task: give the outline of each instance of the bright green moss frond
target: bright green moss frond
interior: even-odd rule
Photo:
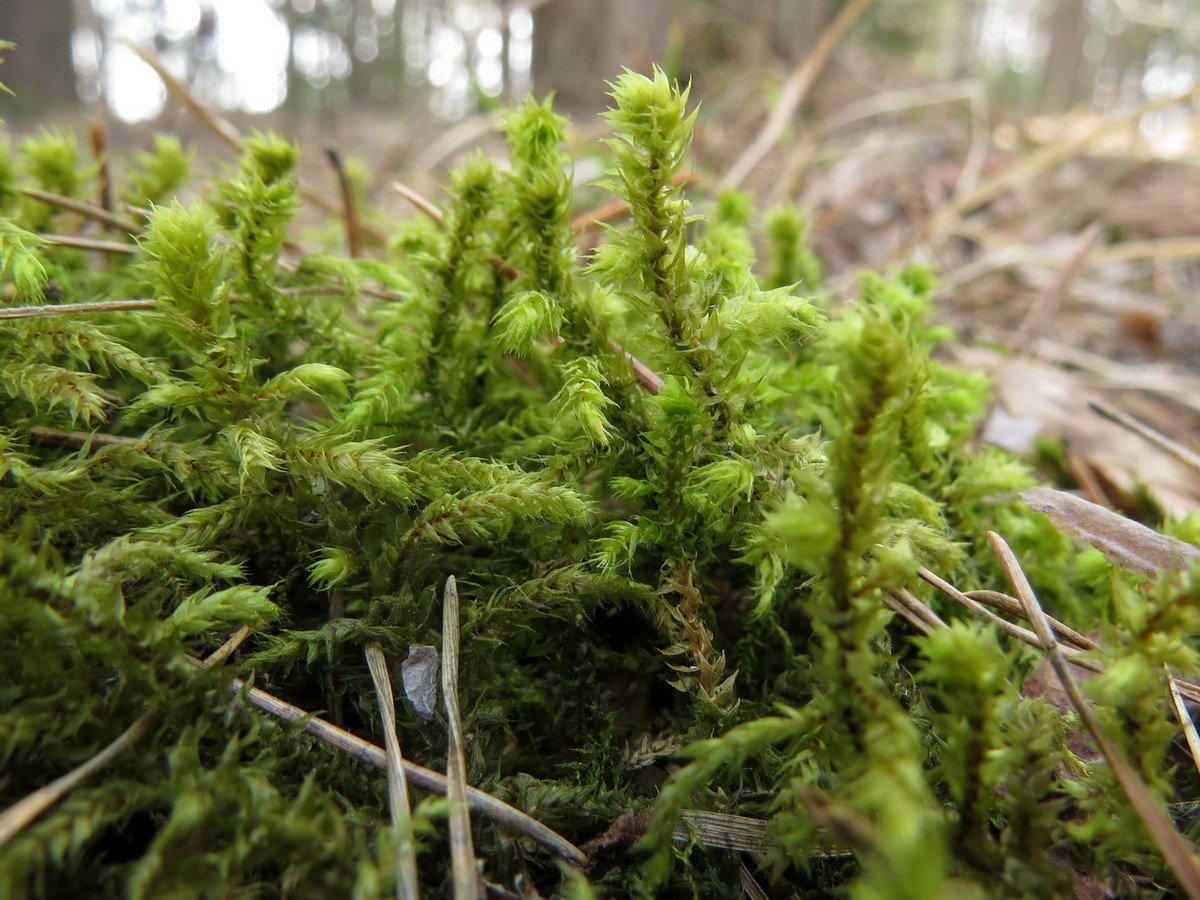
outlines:
[[[19,227],[10,220],[0,217],[0,277],[13,282],[20,297],[30,302],[41,299],[42,287],[48,276],[35,250],[44,243],[34,234]]]
[[[216,222],[212,215],[196,204],[186,208],[177,202],[156,211],[140,246],[147,261],[145,274],[162,301],[178,313],[215,335],[224,335],[230,324],[227,294],[222,288],[225,273],[224,254],[216,248],[214,237]]]

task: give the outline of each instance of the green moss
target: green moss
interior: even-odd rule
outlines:
[[[770,877],[855,896],[1047,895],[1063,889],[1073,865],[1100,878],[1124,869],[1164,877],[1153,847],[1103,767],[1081,767],[1066,748],[1060,713],[1016,690],[1030,659],[984,628],[959,624],[921,639],[883,601],[928,566],[964,589],[1004,587],[984,537],[993,528],[1009,538],[1050,608],[1109,623],[1108,672],[1089,688],[1137,768],[1162,800],[1176,796],[1166,757],[1173,733],[1162,709],[1162,665],[1195,670],[1193,578],[1163,579],[1151,591],[1085,554],[1010,499],[1030,478],[1021,464],[970,445],[988,385],[930,357],[947,333],[928,324],[933,276],[919,268],[863,277],[859,298],[829,316],[801,294],[820,285],[803,221],[791,210],[768,213],[760,276],[750,199],[726,194],[706,220],[682,187],[695,117],[686,94],[659,72],[615,81],[606,187],[629,206],[629,216],[586,258],[577,251],[564,120],[532,99],[505,118],[509,167],[475,155],[451,179],[443,223],[406,223],[374,260],[292,250],[297,147],[270,134],[250,137],[240,161],[188,207],[175,200],[191,156],[168,139],[138,158],[121,196],[154,205],[130,257],[99,267],[33,236],[61,212],[7,199],[0,225],[0,272],[14,304],[39,300],[51,272],[66,300],[151,296],[154,309],[8,321],[0,329],[0,588],[0,666],[0,805],[9,806],[93,755],[149,710],[146,736],[0,849],[0,895],[51,895],[85,884],[98,896],[378,896],[392,892],[395,869],[382,774],[241,708],[227,693],[232,673],[382,742],[362,649],[376,641],[397,665],[409,644],[440,643],[437,586],[454,573],[464,601],[461,684],[470,777],[580,843],[605,831],[622,811],[653,809],[646,854],[612,852],[591,872],[562,875],[548,854],[479,819],[475,841],[488,877],[567,896],[736,893],[737,857],[673,840],[683,810],[697,806],[768,819]],[[4,197],[27,185],[87,197],[96,177],[63,134],[28,141],[2,171]],[[442,803],[423,803],[415,813],[423,882],[435,896],[447,866]],[[438,769],[447,744],[442,724],[401,713],[398,731],[407,758]],[[184,657],[203,655],[243,624],[254,634],[224,669],[199,673]],[[660,786],[668,759],[685,763]]]

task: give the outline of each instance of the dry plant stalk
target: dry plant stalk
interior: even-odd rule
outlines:
[[[387,770],[387,756],[384,750],[259,688],[250,687],[242,679],[233,679],[230,684],[231,693],[257,709],[283,722],[300,723],[305,731],[332,747],[380,769]],[[567,862],[582,866],[588,862],[586,855],[563,837],[522,811],[468,784],[466,791],[467,801],[472,808],[503,826],[545,847]],[[403,766],[407,780],[431,792],[445,797],[448,790],[446,777],[442,774],[405,760]]]
[[[839,13],[822,34],[810,53],[788,78],[777,104],[756,139],[740,156],[721,181],[721,189],[737,188],[778,141],[795,111],[806,97],[843,37],[871,4],[872,0],[852,0]]]
[[[131,299],[125,300],[96,301],[73,303],[29,305],[0,308],[0,320],[41,317],[62,316],[107,312],[154,309],[158,304],[152,299]]]
[[[466,767],[460,708],[458,701],[459,627],[459,599],[454,576],[449,576],[445,586],[443,605],[442,687],[448,722],[447,778],[450,828],[451,856],[455,900],[474,900],[479,893],[467,797]]]
[[[999,534],[988,532],[988,539],[1038,635],[1040,642],[1073,706],[1102,752],[1119,784],[1160,849],[1183,891],[1192,900],[1200,900],[1200,868],[1191,850],[1117,746],[1109,738],[1083,696],[1032,588],[1011,549]]]
[[[397,850],[396,871],[397,876],[396,893],[398,900],[417,900],[419,892],[416,864],[416,846],[402,752],[396,729],[395,702],[387,663],[379,643],[370,643],[364,650],[379,706],[385,743],[390,809]]]
[[[1194,722],[1185,704],[1179,681],[1171,673],[1164,664],[1164,671],[1168,680],[1173,708],[1184,734],[1194,766],[1200,773],[1200,736],[1197,732]]]

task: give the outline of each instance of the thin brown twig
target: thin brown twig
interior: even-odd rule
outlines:
[[[1052,322],[1066,293],[1068,286],[1081,269],[1101,233],[1101,223],[1093,222],[1080,234],[1072,251],[1051,282],[1032,304],[1015,332],[1011,345],[1018,354],[1029,351],[1032,336]]]
[[[134,42],[124,42],[159,75],[172,97],[183,105],[223,142],[239,153],[243,151],[245,144],[241,135],[234,126],[208,108],[192,91],[190,87],[171,73],[152,50]],[[336,203],[302,182],[298,182],[298,188],[305,199],[328,214],[340,217],[341,213]],[[383,232],[365,223],[361,223],[361,233],[382,244],[386,237]]]
[[[59,304],[42,304],[0,308],[0,320],[27,318],[61,316],[122,311],[154,309],[157,305],[154,299],[138,299],[95,301]]]
[[[719,184],[722,189],[737,188],[778,142],[795,111],[806,97],[843,37],[870,5],[873,0],[852,0],[839,13],[826,29],[800,66],[795,69],[786,82],[774,109],[757,137],[735,162]]]
[[[444,226],[444,216],[440,209],[432,202],[414,189],[399,181],[392,181],[392,188],[429,218],[440,226]]]
[[[962,592],[967,596],[980,602],[1000,609],[1009,614],[1024,617],[1024,609],[1019,600],[1001,592],[992,590],[974,590]],[[1060,637],[1083,651],[1091,651],[1100,649],[1100,645],[1053,617],[1046,615],[1051,626]]]
[[[331,143],[325,146],[325,154],[336,174],[342,198],[342,215],[347,237],[347,253],[350,258],[357,258],[361,256],[362,250],[361,228],[354,200],[353,187],[341,156],[336,146]]]
[[[146,46],[130,40],[121,41],[152,68],[164,83],[168,91],[176,101],[182,104],[212,132],[228,146],[238,152],[243,150],[243,140],[236,128],[226,120],[215,113],[195,95],[187,84],[175,76],[162,62],[158,55]]]
[[[935,629],[925,621],[898,598],[893,591],[885,591],[882,596],[884,603],[890,607],[913,627],[924,636],[928,636]]]
[[[1168,666],[1164,663],[1163,667],[1167,678],[1174,711],[1184,733],[1194,767],[1200,773],[1200,738],[1191,715],[1185,704],[1179,681],[1172,675]]]
[[[1134,433],[1173,456],[1195,471],[1200,472],[1200,455],[1190,449],[1106,402],[1097,399],[1089,402],[1088,406],[1095,412]]]
[[[98,164],[99,200],[99,206],[110,214],[114,208],[110,160],[108,149],[107,133],[103,122],[98,119],[93,119],[89,124],[89,136],[93,157]]]
[[[90,444],[94,446],[112,446],[141,444],[143,439],[97,432],[69,431],[43,426],[33,426],[28,430],[31,442],[50,446],[79,448]]]
[[[990,622],[1006,634],[1032,646],[1040,646],[1036,633],[1008,621],[1000,616],[924,567],[919,567],[918,576],[970,609],[979,616]],[[1093,660],[1076,656],[1077,651],[1069,647],[1070,653],[1069,658],[1074,665],[1096,672],[1103,671],[1101,665]]]
[[[39,233],[38,237],[49,243],[108,253],[134,255],[137,251],[136,246],[131,244],[82,237],[44,233]]]
[[[994,532],[988,532],[988,539],[1037,633],[1038,638],[1075,710],[1091,734],[1123,791],[1162,852],[1179,885],[1191,900],[1200,900],[1200,868],[1191,849],[1120,749],[1107,734],[1082,694],[1042,609],[1019,563],[1004,539]]]
[[[446,583],[443,598],[443,624],[441,670],[443,698],[447,714],[448,747],[447,752],[447,774],[453,892],[454,900],[475,900],[479,894],[468,804],[466,795],[467,779],[461,716],[458,699],[458,672],[460,639],[459,600],[455,578],[451,574]]]
[[[390,811],[396,842],[396,895],[399,900],[417,900],[419,892],[416,864],[416,845],[409,797],[403,763],[403,756],[396,728],[395,703],[390,674],[383,651],[378,643],[369,643],[364,650],[377,697],[385,742]]]
[[[19,193],[37,201],[84,216],[132,235],[139,233],[144,229],[139,223],[96,205],[54,193],[32,188],[20,188]]]
[[[628,204],[624,199],[615,198],[591,210],[577,214],[570,220],[570,226],[573,231],[583,231],[591,226],[605,222],[618,217],[628,211]],[[686,186],[695,180],[695,175],[691,173],[679,173],[672,177],[672,184],[677,187]]]
[[[233,679],[230,686],[232,693],[262,712],[287,723],[300,723],[307,732],[326,744],[378,768],[387,770],[387,757],[383,749],[258,688],[249,687],[240,679]],[[582,866],[588,862],[586,855],[563,837],[529,815],[478,789],[467,785],[467,800],[475,811],[548,849],[567,862]],[[438,795],[445,796],[447,791],[446,776],[406,760],[403,765],[406,776],[410,782]]]

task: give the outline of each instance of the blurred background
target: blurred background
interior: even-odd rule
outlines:
[[[695,79],[702,93],[705,81],[741,78],[760,84],[764,71],[801,60],[846,3],[834,0],[559,0],[492,2],[488,0],[5,0],[0,6],[0,36],[19,45],[5,64],[6,80],[21,89],[4,103],[14,112],[44,111],[48,105],[79,106],[90,116],[105,111],[123,122],[151,121],[165,114],[167,95],[159,82],[121,41],[133,41],[154,47],[170,70],[190,82],[201,99],[224,111],[321,115],[363,105],[397,115],[425,106],[439,119],[452,120],[527,94],[555,90],[566,109],[588,112],[602,104],[602,83],[624,67],[642,68],[655,61],[678,77]],[[1183,89],[1196,80],[1200,5],[1192,0],[879,0],[864,11],[854,33],[861,51],[903,59],[932,79],[980,78],[992,100],[1020,110],[1055,112],[1080,103],[1108,111]]]
[[[229,164],[233,129],[272,128],[302,143],[302,178],[334,198],[339,181],[323,149],[336,146],[362,199],[362,215],[382,227],[415,211],[393,182],[439,201],[446,171],[477,146],[503,159],[496,126],[506,105],[554,91],[558,109],[571,116],[580,224],[606,200],[590,186],[603,170],[605,83],[626,67],[646,72],[655,64],[692,86],[692,103],[700,102],[690,195],[702,212],[726,189],[744,189],[760,211],[784,204],[802,212],[825,277],[799,287],[832,307],[854,290],[861,270],[921,261],[940,274],[936,316],[956,330],[945,357],[993,376],[998,402],[980,437],[1039,459],[1048,476],[1093,498],[1148,518],[1200,510],[1200,130],[1200,0],[402,0],[0,0],[0,38],[13,42],[0,76],[15,95],[0,95],[0,116],[17,158],[22,137],[43,128],[72,130],[119,171],[121,154],[147,147],[156,131],[176,133],[198,148],[197,167]],[[152,54],[179,82],[172,92],[132,46]],[[597,235],[582,225],[581,250]]]

